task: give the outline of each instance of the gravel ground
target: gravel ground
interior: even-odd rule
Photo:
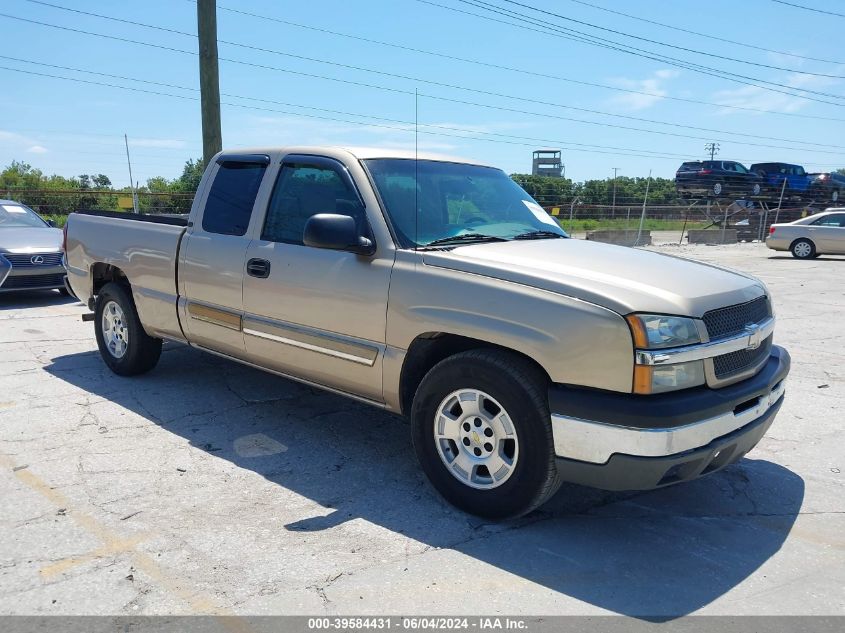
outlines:
[[[778,317],[777,342],[789,348],[794,362],[783,410],[762,443],[737,465],[696,482],[648,493],[611,494],[568,485],[544,508],[517,522],[490,525],[451,509],[434,493],[418,470],[410,445],[408,424],[400,418],[180,346],[168,345],[157,370],[132,380],[111,375],[97,355],[91,323],[81,323],[82,305],[50,292],[0,297],[0,614],[492,614],[623,614],[641,616],[700,614],[845,614],[845,460],[843,422],[845,259],[821,258],[808,263],[777,255],[755,243],[726,246],[657,246],[661,252],[713,262],[751,272],[770,284]]]

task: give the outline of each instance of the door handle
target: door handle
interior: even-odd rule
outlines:
[[[258,278],[265,278],[269,277],[271,265],[268,260],[257,258],[248,259],[246,270],[248,275]]]

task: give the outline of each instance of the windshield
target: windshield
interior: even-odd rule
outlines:
[[[449,238],[483,241],[487,238],[510,239],[527,234],[532,234],[567,237],[558,223],[521,188],[501,170],[473,165],[426,160],[400,159],[373,159],[364,161],[387,211],[391,223],[402,246],[408,248],[427,245],[436,241],[440,243]],[[418,217],[415,217],[415,204],[418,208]]]
[[[48,226],[36,213],[27,207],[16,203],[2,203],[0,206],[0,229],[5,228],[36,227],[44,227]]]

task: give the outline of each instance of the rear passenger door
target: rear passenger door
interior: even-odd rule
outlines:
[[[267,155],[223,155],[218,158],[210,185],[203,192],[204,200],[199,201],[203,210],[202,216],[189,226],[181,251],[178,273],[180,284],[180,318],[190,342],[199,346],[237,357],[244,357],[244,342],[242,330],[243,304],[243,282],[246,252],[250,240],[248,232],[269,160]]]

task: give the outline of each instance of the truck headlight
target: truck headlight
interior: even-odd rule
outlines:
[[[626,317],[632,333],[635,347],[639,349],[658,349],[683,346],[702,342],[701,341],[694,319],[672,316],[641,314],[634,314]]]
[[[664,349],[699,344],[701,340],[695,320],[689,318],[672,316],[643,314],[635,314],[625,317],[631,329],[635,349],[644,350]],[[704,362],[700,360],[681,363],[672,363],[653,365],[634,365],[633,392],[639,394],[653,394],[689,388],[705,384]]]
[[[651,366],[643,365],[635,365],[633,392],[639,394],[654,394],[689,388],[705,384],[704,364],[702,360],[681,363]]]

